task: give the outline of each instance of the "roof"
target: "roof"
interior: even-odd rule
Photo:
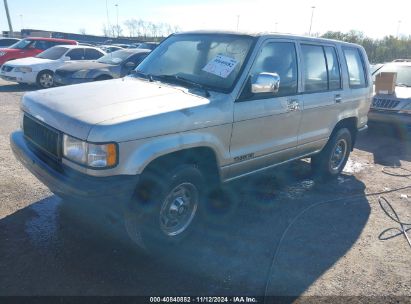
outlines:
[[[58,41],[67,42],[73,42],[77,43],[77,41],[68,39],[55,38],[51,38],[35,37],[26,37],[23,39],[38,40],[49,41],[60,42]]]
[[[79,48],[90,49],[95,49],[102,50],[98,47],[89,46],[81,45],[70,45],[64,44],[62,45],[57,45],[54,47],[58,46],[59,47],[63,47],[71,49]]]
[[[131,49],[122,49],[115,52],[126,52],[132,54],[144,53],[148,53],[152,51],[153,50],[148,49],[144,49],[135,48]]]
[[[283,33],[263,32],[248,32],[226,31],[222,31],[218,30],[214,31],[208,30],[199,30],[197,31],[192,31],[176,33],[175,35],[188,34],[206,34],[229,35],[236,35],[240,36],[261,37],[271,38],[294,39],[302,39],[307,41],[327,43],[331,42],[341,44],[348,45],[357,46],[357,44],[337,40],[322,38],[313,37],[301,35],[287,34]]]
[[[411,67],[411,61],[402,61],[398,62],[396,61],[392,61],[394,62],[389,62],[382,64],[385,65],[391,65],[402,66]]]

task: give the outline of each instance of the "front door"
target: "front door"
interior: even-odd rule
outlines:
[[[298,70],[296,44],[292,41],[280,39],[270,39],[263,45],[249,73],[248,80],[239,99],[234,104],[234,119],[230,150],[233,163],[230,167],[229,174],[232,178],[296,157],[298,133],[301,117],[301,106],[298,94]],[[261,93],[255,94],[251,93],[251,83],[262,72],[271,73],[277,73],[280,77],[280,85],[278,93]]]

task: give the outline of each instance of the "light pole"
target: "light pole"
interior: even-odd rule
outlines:
[[[119,35],[119,8],[118,10],[119,5],[117,4],[115,4],[116,10],[117,23],[117,27],[118,37]]]
[[[23,15],[21,14],[19,15],[21,24],[21,29],[23,29]]]
[[[13,37],[14,35],[14,34],[13,30],[10,16],[8,7],[7,0],[4,0],[4,5],[5,9],[8,22],[9,30],[9,37]]]
[[[403,21],[399,20],[398,22],[397,31],[397,40],[399,37],[401,23]]]
[[[106,10],[107,26],[107,31],[106,35],[109,36],[111,31],[110,21],[109,16],[108,1],[109,0],[106,0]]]
[[[311,32],[312,26],[313,21],[314,11],[316,7],[314,6],[311,7],[312,9],[311,19],[310,23],[309,32],[309,36],[311,36]]]
[[[237,33],[239,30],[239,25],[240,19],[240,15],[237,15]]]

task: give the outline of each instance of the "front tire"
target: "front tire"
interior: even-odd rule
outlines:
[[[49,88],[53,87],[54,83],[54,76],[53,72],[49,71],[43,71],[38,74],[36,84],[37,82],[37,86],[43,89]]]
[[[317,155],[316,155],[311,158],[311,164],[313,171],[316,176],[324,179],[337,177],[341,173],[345,166],[348,160],[350,153],[352,149],[352,136],[350,131],[346,128],[342,128],[336,131],[322,151]]]
[[[170,249],[187,237],[196,227],[201,217],[199,213],[201,213],[203,196],[204,178],[200,170],[192,165],[181,165],[167,173],[160,174],[152,171],[144,175],[130,204],[126,207],[125,220],[126,229],[131,239],[140,247],[151,253],[157,253],[163,251],[165,247]]]

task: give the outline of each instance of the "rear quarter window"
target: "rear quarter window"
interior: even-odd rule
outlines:
[[[358,48],[343,48],[344,55],[347,66],[349,78],[349,84],[350,88],[363,88],[367,86],[367,81],[364,62],[361,52]]]

